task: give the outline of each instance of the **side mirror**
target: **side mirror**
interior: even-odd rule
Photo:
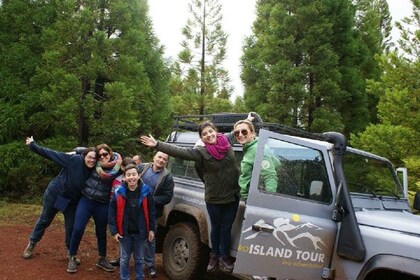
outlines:
[[[413,209],[418,210],[420,210],[420,191],[417,191],[414,197],[413,204]]]

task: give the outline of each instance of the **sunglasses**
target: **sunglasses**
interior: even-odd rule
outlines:
[[[246,136],[250,133],[249,132],[247,129],[244,129],[235,131],[234,132],[235,137],[239,137],[240,133],[244,136]]]
[[[110,154],[106,152],[105,153],[99,154],[99,158],[106,157]]]

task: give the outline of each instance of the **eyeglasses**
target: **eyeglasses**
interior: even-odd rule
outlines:
[[[246,136],[250,133],[249,132],[247,129],[244,129],[235,131],[234,132],[235,137],[239,137],[240,133],[244,136]]]
[[[99,158],[106,157],[110,154],[107,152],[103,152],[105,153],[99,154]]]

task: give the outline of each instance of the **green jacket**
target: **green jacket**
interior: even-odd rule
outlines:
[[[224,159],[220,160],[214,159],[207,151],[205,147],[197,145],[193,148],[180,147],[175,145],[159,141],[155,149],[156,149],[172,156],[186,160],[190,160],[194,161],[199,165],[203,172],[205,188],[205,201],[214,204],[225,204],[235,201],[235,196],[239,196],[239,184],[238,186],[239,171],[237,167],[235,155],[231,146]]]
[[[252,171],[255,159],[255,157],[258,141],[258,136],[252,142],[246,143],[243,147],[243,158],[241,162],[241,173],[239,178],[240,192],[242,198],[247,199],[252,175]],[[264,156],[263,160],[261,164],[261,174],[260,176],[263,180],[266,191],[273,192],[277,192],[277,185],[278,179],[276,169],[280,164],[279,160],[274,156],[270,152],[267,148],[264,152]]]

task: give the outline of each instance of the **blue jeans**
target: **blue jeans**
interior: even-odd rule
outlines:
[[[208,212],[211,224],[211,231],[210,236],[212,248],[211,249],[212,253],[219,256],[229,255],[230,251],[231,229],[236,216],[237,211],[239,203],[239,199],[240,198],[236,197],[234,202],[229,203],[225,204],[216,204],[206,203],[206,207]]]
[[[71,238],[70,245],[70,255],[76,255],[87,224],[92,216],[95,223],[95,231],[97,239],[98,252],[100,257],[106,257],[107,249],[107,238],[106,233],[108,222],[108,211],[109,203],[101,203],[90,199],[85,196],[82,196],[77,207],[76,214],[73,231]]]
[[[154,267],[155,263],[155,259],[156,243],[156,238],[154,238],[153,241],[146,240],[145,242],[144,251],[144,262],[147,267]],[[155,228],[154,232],[156,237],[157,232]]]
[[[48,187],[44,193],[43,202],[43,208],[40,216],[37,221],[35,226],[29,238],[31,242],[37,243],[41,240],[46,230],[50,225],[58,212],[59,212],[54,206],[55,201],[59,193],[50,190]],[[70,247],[70,242],[73,229],[74,223],[75,214],[77,205],[70,202],[69,204],[63,213],[65,221],[65,242],[67,249]]]
[[[140,238],[140,234],[128,234],[124,236],[119,240],[120,248],[120,280],[130,280],[130,262],[131,254],[133,254],[134,262],[135,280],[143,280],[144,278],[143,272],[144,262],[144,247],[147,240]]]

